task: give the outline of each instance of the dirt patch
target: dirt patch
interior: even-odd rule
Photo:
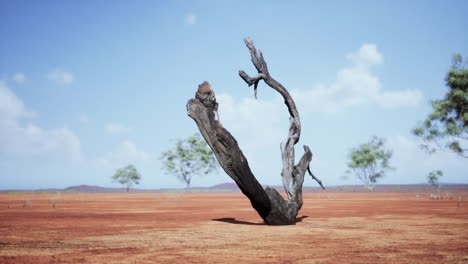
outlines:
[[[60,203],[54,208],[47,194],[0,194],[0,263],[236,263],[240,262],[249,263],[468,263],[468,201],[459,202],[452,200],[403,199],[401,194],[381,193],[331,193],[326,195],[306,194],[296,226],[269,226],[264,224],[245,197],[240,194],[179,194],[170,196],[162,194],[62,194]],[[25,199],[33,201],[31,209],[22,206]]]

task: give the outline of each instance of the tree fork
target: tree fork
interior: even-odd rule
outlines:
[[[249,86],[254,85],[255,99],[259,81],[263,80],[268,85],[280,93],[284,100],[290,115],[290,125],[288,137],[280,144],[283,167],[281,174],[284,188],[288,196],[287,201],[274,189],[268,187],[264,190],[251,171],[247,160],[240,149],[234,137],[223,127],[218,118],[218,106],[214,92],[208,82],[200,84],[194,98],[187,102],[187,113],[196,123],[202,135],[216,156],[219,163],[224,170],[236,183],[244,195],[248,197],[253,207],[268,225],[295,225],[297,213],[302,207],[302,187],[306,171],[325,189],[320,181],[310,171],[310,163],[312,159],[312,153],[308,146],[304,146],[304,154],[298,163],[294,166],[294,146],[300,140],[301,127],[299,115],[294,101],[287,90],[278,82],[271,77],[261,51],[258,52],[250,39],[244,39],[245,43],[251,54],[252,62],[259,73],[254,77],[250,77],[243,70],[239,71],[239,75]]]

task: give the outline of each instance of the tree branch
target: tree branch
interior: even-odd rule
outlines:
[[[264,80],[266,84],[278,92],[282,96],[290,114],[290,124],[288,137],[281,143],[280,147],[282,154],[283,168],[281,173],[285,190],[288,195],[288,200],[296,200],[297,203],[300,198],[300,204],[302,204],[302,191],[299,196],[298,189],[302,190],[302,188],[304,174],[307,169],[312,158],[312,154],[307,146],[303,146],[305,152],[299,163],[295,167],[294,162],[295,151],[294,148],[295,144],[299,141],[301,132],[301,126],[299,114],[295,103],[286,88],[270,76],[265,60],[261,51],[257,52],[257,51],[251,39],[246,38],[244,41],[251,54],[251,59],[258,72],[258,73],[255,77],[251,77],[240,69],[239,73],[240,77],[250,86],[255,83],[255,96],[256,94],[256,87],[259,81]],[[300,186],[296,185],[300,182]]]
[[[309,175],[313,178],[311,179],[313,179],[320,185],[323,190],[327,190],[326,189],[323,185],[321,180],[315,177],[315,175],[311,172],[310,167],[307,168],[308,170]]]
[[[262,73],[260,73],[254,77],[253,78],[247,75],[244,71],[240,70],[239,73],[240,76],[250,87],[253,83],[254,85],[254,95],[256,100],[257,98],[257,88],[259,81],[265,78],[265,75]]]

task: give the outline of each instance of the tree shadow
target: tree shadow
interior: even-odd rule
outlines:
[[[264,222],[260,223],[255,223],[246,221],[238,220],[234,219],[236,218],[219,218],[217,219],[212,219],[212,221],[216,221],[228,223],[235,224],[252,225],[267,225]]]
[[[302,222],[302,220],[309,217],[310,216],[304,215],[300,217],[297,217],[295,221],[296,223],[301,222]]]
[[[234,224],[251,225],[266,225],[266,223],[265,222],[257,223],[240,220],[236,220],[235,218],[219,218],[215,219],[212,219],[212,221],[216,221],[228,223]],[[296,223],[301,222],[302,222],[302,220],[308,217],[310,217],[306,215],[302,215],[304,216],[298,217],[296,219]]]

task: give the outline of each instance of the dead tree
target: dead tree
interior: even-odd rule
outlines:
[[[253,207],[268,225],[288,225],[295,224],[297,215],[303,204],[302,189],[304,178],[306,171],[325,189],[320,181],[311,172],[309,166],[312,159],[312,153],[308,146],[304,145],[304,154],[297,164],[294,164],[295,150],[295,144],[300,140],[301,126],[299,115],[294,101],[287,90],[278,82],[271,77],[261,51],[258,52],[250,39],[244,39],[245,43],[250,52],[252,61],[258,72],[255,77],[251,77],[241,70],[238,75],[250,86],[254,85],[255,99],[258,85],[261,80],[280,93],[284,100],[290,115],[290,124],[288,137],[280,144],[283,167],[281,173],[283,185],[289,200],[285,200],[277,190],[269,187],[263,189],[250,170],[248,162],[239,147],[234,137],[223,127],[218,118],[218,105],[213,91],[208,81],[200,84],[194,98],[187,102],[188,115],[195,121],[202,135],[215,154],[219,163],[224,170],[236,183],[240,189],[249,199]]]

